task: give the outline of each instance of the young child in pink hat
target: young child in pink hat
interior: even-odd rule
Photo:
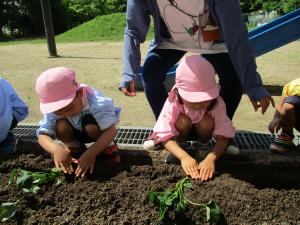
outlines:
[[[75,173],[77,177],[84,177],[88,172],[93,173],[96,157],[107,162],[120,162],[119,151],[117,146],[114,142],[114,138],[116,134],[116,124],[118,123],[120,114],[120,108],[114,106],[112,99],[106,97],[100,92],[91,87],[77,82],[75,77],[76,75],[74,70],[64,67],[56,67],[45,71],[36,79],[36,91],[38,95],[40,103],[40,109],[44,116],[43,120],[40,121],[37,131],[38,141],[43,148],[53,156],[55,166],[70,174],[74,172],[72,163],[76,163],[77,167]],[[85,150],[85,143],[93,143]]]
[[[175,84],[169,94],[168,98],[165,103],[162,111],[156,123],[150,138],[155,144],[162,143],[167,151],[172,154],[167,157],[166,162],[173,156],[180,160],[182,167],[186,174],[190,176],[194,179],[199,179],[205,181],[211,179],[215,171],[215,163],[225,151],[229,143],[229,140],[235,136],[235,130],[230,119],[227,117],[225,103],[219,95],[219,88],[215,80],[215,72],[213,66],[205,59],[198,55],[192,55],[184,58],[180,63],[176,71],[176,79]],[[182,148],[179,143],[184,142],[191,132],[194,132],[201,143],[207,143],[214,135],[216,142],[211,151],[204,160],[199,163],[187,153],[186,149]]]

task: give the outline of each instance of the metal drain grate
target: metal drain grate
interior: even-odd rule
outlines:
[[[36,125],[29,124],[23,125],[25,124],[19,124],[17,127],[12,130],[12,131],[17,138],[27,141],[35,142],[37,141],[36,130],[38,126]]]
[[[117,132],[115,139],[121,149],[125,149],[138,150],[142,149],[144,141],[149,137],[152,132],[152,128],[138,127],[118,127]],[[235,139],[241,150],[241,151],[246,153],[249,152],[253,153],[266,152],[261,150],[268,150],[271,142],[275,136],[270,134],[252,132],[238,131],[236,135]],[[37,141],[36,133],[37,125],[31,125],[19,124],[13,131],[16,137],[26,141],[35,142]],[[294,139],[294,144],[299,145],[300,143],[300,136],[296,135]]]
[[[121,149],[143,149],[143,144],[146,139],[151,135],[152,131],[153,130],[149,128],[145,128],[125,127],[119,127],[117,130],[117,134],[115,138],[116,142],[117,142]]]

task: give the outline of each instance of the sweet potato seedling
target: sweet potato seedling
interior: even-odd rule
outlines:
[[[22,188],[23,191],[26,192],[32,193],[36,193],[41,189],[40,186],[47,183],[55,183],[55,187],[61,184],[59,177],[61,175],[61,171],[56,169],[57,168],[53,168],[50,172],[33,172],[25,170],[19,169],[15,169],[10,172],[8,180],[8,184],[6,188],[8,188],[15,183],[17,187]]]
[[[192,183],[190,179],[186,177],[177,182],[175,188],[161,192],[149,192],[148,197],[149,201],[160,206],[158,223],[162,223],[164,221],[166,212],[173,209],[175,213],[179,213],[184,212],[187,208],[189,204],[192,205],[202,207],[206,209],[206,222],[218,222],[220,218],[220,211],[218,205],[212,201],[212,200],[205,204],[201,203],[195,203],[191,201],[184,196],[184,188],[192,188]]]

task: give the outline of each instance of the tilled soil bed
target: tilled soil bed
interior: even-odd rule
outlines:
[[[18,152],[13,156],[0,158],[0,171],[1,175],[0,192],[0,203],[7,202],[14,202],[18,200],[17,211],[14,220],[10,220],[7,224],[95,224],[104,225],[108,224],[129,225],[157,224],[159,207],[148,202],[146,194],[150,191],[163,191],[174,186],[177,181],[185,176],[179,165],[168,165],[164,164],[165,151],[148,152],[139,150],[121,150],[122,164],[109,169],[98,163],[93,174],[85,178],[78,179],[73,176],[63,176],[61,185],[57,187],[47,185],[37,194],[25,193],[15,187],[5,190],[8,173],[14,168],[20,168],[35,171],[49,171],[54,165],[49,155],[45,154],[37,145],[20,142],[18,148]],[[212,199],[219,205],[222,214],[220,224],[300,224],[300,151],[296,150],[285,155],[263,154],[232,156],[226,155],[218,162],[216,178],[209,182],[193,181],[193,189],[186,192],[190,199],[196,202],[207,202]],[[165,224],[205,224],[205,211],[200,208],[189,207],[186,213],[178,215],[172,213],[168,214]]]

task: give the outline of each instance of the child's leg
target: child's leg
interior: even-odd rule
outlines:
[[[97,140],[101,134],[102,133],[101,129],[95,119],[91,114],[86,114],[88,115],[83,116],[81,124],[82,126],[82,128],[87,135],[93,142]]]
[[[102,131],[97,122],[93,116],[89,114],[86,114],[82,119],[82,127],[87,137],[93,141],[95,141],[99,138],[102,133]],[[101,161],[111,162],[113,163],[118,162],[116,163],[120,162],[119,150],[117,145],[113,140],[108,146],[103,153],[99,155],[98,159]]]
[[[179,136],[175,139],[179,142],[184,142],[187,138],[189,134],[192,129],[192,124],[190,118],[183,114],[180,114],[175,123],[175,127],[179,133]]]
[[[212,135],[214,128],[214,121],[212,117],[210,115],[206,114],[205,114],[200,122],[195,125],[195,131],[197,135],[199,140],[201,143],[205,143],[209,142],[209,141],[212,136]]]
[[[279,153],[283,153],[293,148],[294,148],[293,137],[294,139],[293,128],[298,128],[299,121],[297,124],[297,117],[299,117],[300,96],[289,96],[284,99],[283,104],[280,111],[280,119],[282,128],[282,132],[281,133],[277,135],[276,139],[271,143],[270,148],[272,150]]]
[[[57,138],[65,144],[69,148],[71,152],[77,152],[80,148],[80,144],[76,139],[74,135],[74,131],[75,133],[73,126],[69,123],[67,119],[60,119],[56,121],[56,130]]]
[[[299,103],[299,97],[297,96],[290,96],[286,97],[283,103],[281,110],[281,118],[282,132],[291,136],[292,138],[293,136],[293,128],[295,127],[296,123],[295,104]]]
[[[188,136],[192,130],[192,124],[190,118],[183,114],[180,114],[175,123],[175,127],[179,133],[179,134],[176,138],[176,140],[180,146],[182,148],[190,155],[193,157],[194,153],[192,148],[187,148],[189,147],[185,146],[185,141],[186,141]],[[169,153],[165,160],[166,163],[169,164],[180,164],[180,161],[171,153]]]
[[[293,128],[300,128],[296,125],[299,124],[299,121],[297,121],[297,114],[299,118],[300,112],[300,96],[289,96],[287,97],[286,97],[283,103],[281,111],[281,118],[282,132],[291,136],[292,138],[293,136]]]

